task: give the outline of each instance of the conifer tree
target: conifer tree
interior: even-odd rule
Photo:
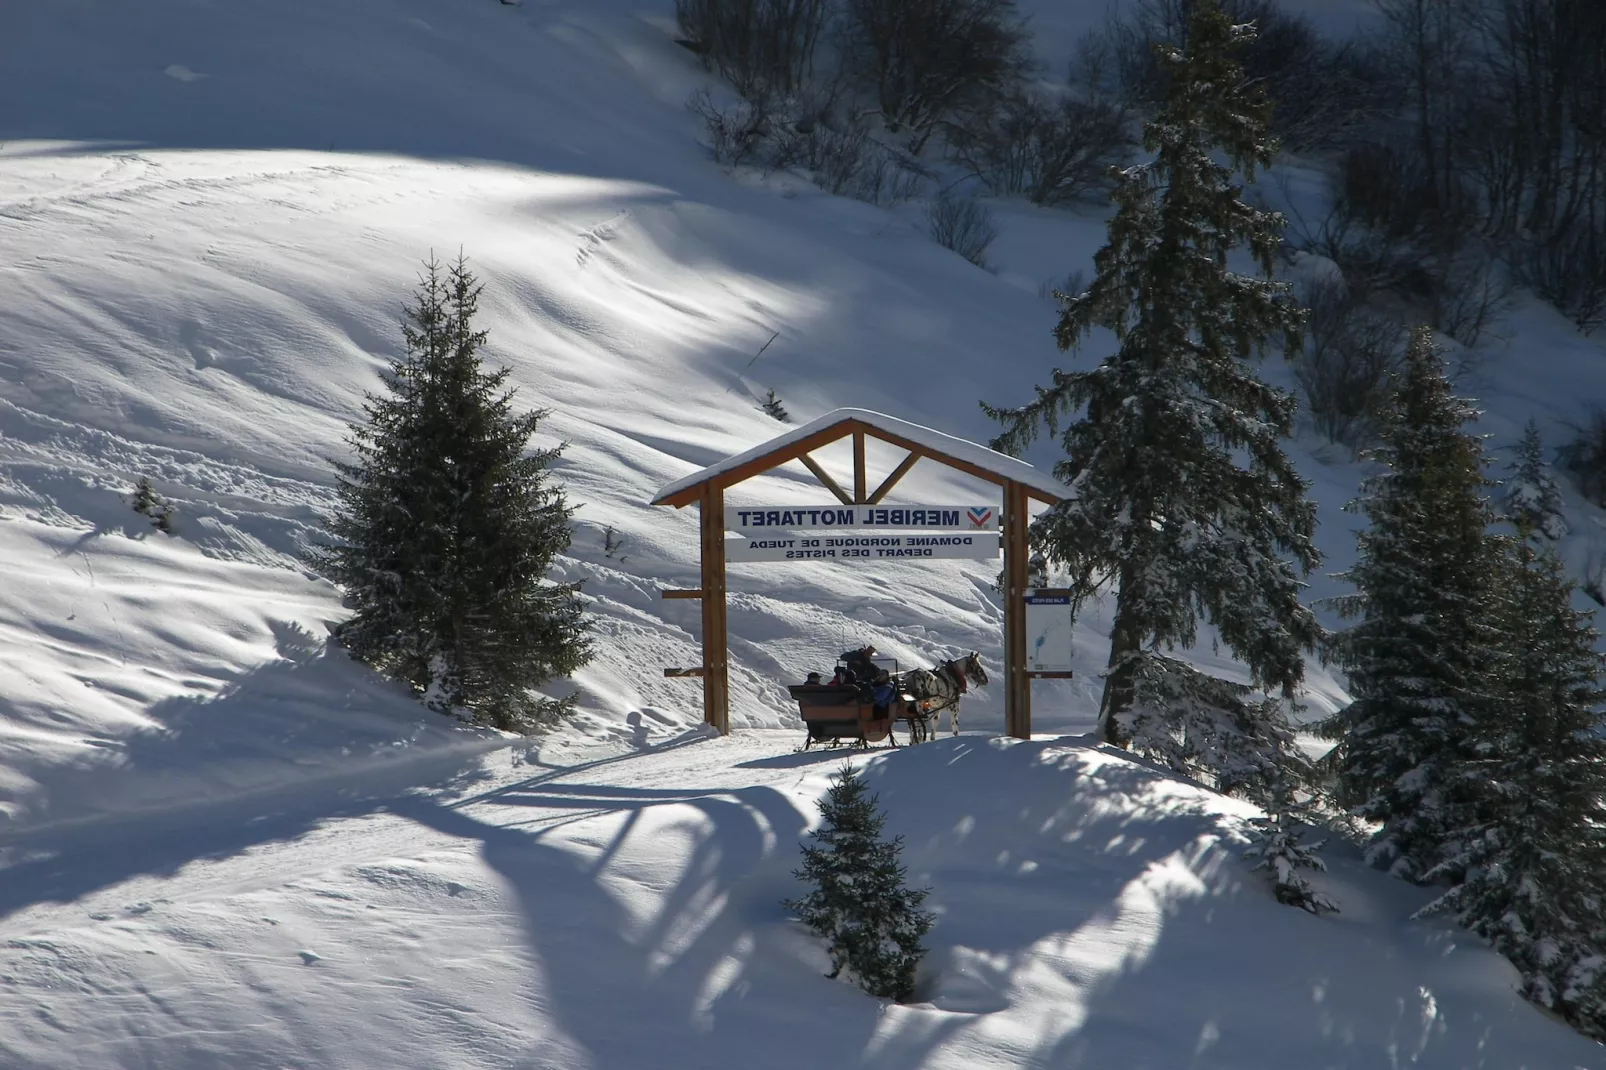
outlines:
[[[1460,881],[1422,913],[1447,912],[1487,939],[1519,968],[1524,996],[1563,1015],[1589,1036],[1606,1041],[1606,903],[1600,877],[1606,868],[1606,700],[1600,680],[1603,663],[1589,614],[1572,609],[1573,586],[1553,552],[1524,538],[1512,541],[1506,570],[1508,595],[1501,618],[1505,647],[1502,708],[1473,726],[1472,754],[1459,772],[1472,803],[1463,811],[1470,820],[1450,833],[1446,859],[1427,875]]]
[[[1300,603],[1301,576],[1317,565],[1314,509],[1280,441],[1291,433],[1297,401],[1255,377],[1251,364],[1276,339],[1297,348],[1303,315],[1272,271],[1284,220],[1245,203],[1237,176],[1269,164],[1277,148],[1266,132],[1269,109],[1259,88],[1247,85],[1233,52],[1253,38],[1252,26],[1235,26],[1214,0],[1202,0],[1191,13],[1186,50],[1162,47],[1160,57],[1170,74],[1166,101],[1144,130],[1152,161],[1115,173],[1117,207],[1089,289],[1063,298],[1056,338],[1062,350],[1077,346],[1095,326],[1113,331],[1119,349],[1091,371],[1052,372],[1052,383],[1020,409],[984,408],[1007,427],[993,446],[1017,455],[1044,429],[1060,438],[1067,456],[1054,470],[1076,493],[1047,512],[1034,526],[1034,539],[1056,565],[1067,566],[1076,605],[1114,583],[1115,615],[1101,717],[1105,739],[1121,743],[1120,714],[1131,705],[1137,656],[1146,648],[1193,645],[1200,614],[1209,616],[1227,646],[1248,665],[1257,683],[1292,690],[1303,677],[1303,655],[1320,636],[1313,614]],[[1259,268],[1258,276],[1230,271],[1228,255],[1245,245]]]
[[[548,469],[562,447],[527,452],[527,444],[546,412],[513,413],[513,392],[502,389],[509,372],[484,370],[479,353],[488,336],[473,326],[480,286],[461,258],[444,271],[432,258],[402,328],[406,354],[391,363],[384,396],[368,395],[365,422],[351,426],[355,463],[338,463],[338,505],[327,526],[333,540],[310,553],[311,563],[345,590],[353,614],[338,633],[352,655],[414,686],[434,709],[467,711],[474,719],[508,730],[527,729],[562,712],[566,704],[538,699],[530,690],[579,667],[590,655],[578,585],[547,580],[554,557],[570,543],[569,509],[562,491],[550,485]]]
[[[1266,817],[1256,821],[1258,836],[1255,843],[1245,852],[1245,857],[1257,860],[1253,870],[1268,870],[1272,877],[1275,896],[1280,903],[1298,907],[1314,914],[1339,912],[1338,904],[1330,897],[1312,886],[1304,870],[1324,872],[1326,864],[1317,854],[1326,841],[1305,842],[1298,822],[1302,814],[1285,779],[1277,784]]]
[[[1298,746],[1278,697],[1256,696],[1252,687],[1212,677],[1176,659],[1145,651],[1136,661],[1133,705],[1120,715],[1120,727],[1132,750],[1224,793],[1237,795],[1268,808],[1277,803],[1277,793],[1290,775],[1308,780],[1314,773]]]
[[[1334,655],[1347,672],[1352,703],[1324,723],[1326,734],[1340,740],[1335,760],[1341,801],[1382,826],[1369,849],[1370,860],[1418,881],[1439,864],[1463,800],[1458,773],[1471,754],[1470,725],[1496,713],[1500,637],[1496,626],[1499,544],[1486,530],[1492,521],[1482,440],[1464,427],[1477,416],[1470,404],[1455,395],[1429,328],[1415,330],[1380,421],[1380,445],[1366,454],[1384,469],[1362,483],[1362,497],[1346,508],[1366,515],[1370,526],[1360,534],[1357,564],[1342,577],[1354,585],[1355,593],[1335,600],[1340,613],[1357,622],[1334,638]]]
[[[1553,541],[1559,539],[1567,533],[1560,490],[1549,464],[1545,461],[1542,443],[1536,420],[1530,419],[1524,428],[1524,437],[1517,449],[1517,457],[1510,467],[1511,477],[1507,482],[1504,499],[1505,511],[1514,521]]]
[[[805,925],[827,941],[833,979],[845,971],[865,992],[902,1002],[913,996],[916,968],[925,951],[920,942],[934,923],[932,915],[919,909],[928,892],[906,888],[904,867],[900,864],[901,836],[885,842],[881,837],[884,820],[862,779],[850,764],[834,776],[826,797],[819,804],[822,823],[811,835],[814,844],[803,847],[804,866],[794,876],[812,887],[802,898],[783,902]]]

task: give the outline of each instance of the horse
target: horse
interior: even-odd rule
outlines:
[[[945,709],[950,711],[951,735],[957,735],[959,731],[958,715],[960,698],[969,690],[969,685],[986,686],[988,677],[976,652],[972,651],[966,656],[945,661],[931,669],[914,669],[900,675],[898,682],[899,690],[913,697],[908,720],[912,743],[932,738],[938,716]]]

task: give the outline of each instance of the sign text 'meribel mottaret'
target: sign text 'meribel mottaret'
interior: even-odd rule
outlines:
[[[903,530],[944,530],[977,532],[998,530],[997,510],[989,506],[908,506],[831,505],[827,506],[761,506],[726,509],[726,518],[741,532],[808,530],[821,528]]]

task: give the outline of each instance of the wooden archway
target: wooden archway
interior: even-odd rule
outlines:
[[[1070,496],[1065,486],[1029,464],[974,443],[869,410],[840,408],[806,425],[663,487],[651,503],[679,508],[696,503],[700,516],[701,587],[691,590],[664,590],[664,598],[700,599],[702,608],[702,665],[693,668],[665,669],[666,676],[701,677],[704,683],[704,720],[723,734],[729,733],[725,490],[791,461],[800,461],[843,505],[878,504],[922,458],[1000,486],[1005,586],[1005,718],[1007,735],[1024,739],[1031,735],[1030,681],[1033,676],[1065,676],[1069,673],[1030,673],[1026,667],[1025,593],[1028,585],[1028,534],[1030,500],[1053,504]],[[851,493],[838,484],[810,454],[845,437],[852,440],[854,474]],[[908,455],[871,490],[864,447],[869,437],[905,450]]]

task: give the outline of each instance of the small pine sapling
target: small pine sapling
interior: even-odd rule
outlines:
[[[770,388],[764,401],[761,402],[759,408],[768,415],[783,423],[790,423],[791,419],[782,402],[774,389]]]
[[[819,804],[823,824],[811,834],[812,844],[803,846],[803,867],[794,874],[811,888],[802,898],[782,902],[811,930],[827,941],[833,979],[846,971],[859,987],[871,995],[903,1002],[913,997],[916,968],[925,951],[920,942],[933,925],[933,915],[920,909],[929,891],[906,888],[904,867],[898,861],[903,838],[881,839],[884,817],[851,764],[835,775],[825,798]]]
[[[132,502],[132,507],[135,512],[148,517],[154,516],[161,500],[155,491],[148,477],[141,477],[137,482]]]
[[[1516,459],[1509,469],[1512,474],[1506,484],[1504,502],[1506,514],[1519,524],[1554,541],[1567,534],[1569,528],[1563,516],[1563,506],[1559,487],[1549,465],[1545,460],[1542,443],[1536,422],[1531,418],[1525,427],[1523,440],[1518,446]]]
[[[1279,785],[1274,803],[1266,817],[1255,821],[1258,833],[1256,841],[1244,854],[1244,858],[1257,860],[1252,870],[1270,870],[1277,902],[1295,906],[1314,914],[1339,912],[1338,904],[1324,893],[1313,888],[1302,870],[1326,871],[1325,863],[1317,854],[1326,840],[1306,843],[1299,825],[1299,813],[1284,785]]]
[[[172,503],[156,493],[148,477],[141,477],[136,484],[132,502],[134,511],[151,519],[157,530],[170,535],[175,533],[176,510]]]

